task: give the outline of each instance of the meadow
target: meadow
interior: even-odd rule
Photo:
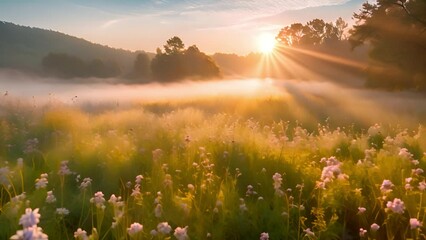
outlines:
[[[324,90],[310,90],[306,86],[287,85],[287,93],[280,95],[196,98],[183,100],[96,104],[67,102],[52,100],[40,103],[3,96],[0,105],[0,239],[21,239],[31,236],[41,239],[311,239],[425,239],[423,223],[426,217],[425,181],[426,153],[426,139],[424,98],[415,98],[410,95],[375,92],[356,92],[360,97],[348,97],[347,92],[334,91],[328,99],[318,94]]]

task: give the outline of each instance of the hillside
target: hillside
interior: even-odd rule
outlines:
[[[89,62],[94,59],[98,59],[106,61],[116,62],[123,72],[129,72],[138,53],[121,49],[117,49],[93,43],[83,39],[64,34],[59,32],[32,27],[20,26],[12,23],[0,21],[0,68],[14,68],[31,71],[39,72],[43,69],[41,63],[43,58],[51,52],[58,53],[63,53],[75,56]]]

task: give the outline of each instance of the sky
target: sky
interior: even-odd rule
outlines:
[[[206,0],[74,0],[70,1],[60,0],[0,0],[0,20],[22,25],[54,30],[85,39],[100,44],[134,51],[139,50],[154,52],[157,47],[162,47],[166,40],[174,36],[179,36],[187,46],[195,44],[203,51],[210,54],[218,52],[239,54],[244,55],[258,50],[258,38],[263,34],[277,34],[281,28],[295,22],[305,23],[310,20],[320,18],[329,22],[341,17],[352,24],[351,15],[360,9],[364,0]]]

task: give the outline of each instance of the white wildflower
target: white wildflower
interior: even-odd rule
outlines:
[[[90,199],[90,202],[95,204],[97,208],[104,209],[105,209],[105,204],[104,206],[105,201],[104,194],[100,191],[99,191],[94,194],[94,195],[95,196]]]
[[[46,188],[48,183],[48,174],[46,173],[44,173],[40,175],[40,178],[37,178],[35,181],[35,188],[38,189],[42,188]]]
[[[372,232],[375,232],[379,230],[380,226],[378,224],[374,223],[370,226]]]
[[[87,177],[86,179],[85,177],[81,183],[79,188],[84,190],[85,189],[86,189],[91,185],[92,179]]]
[[[187,232],[188,226],[187,226],[183,228],[179,227],[177,227],[174,232],[174,236],[179,240],[186,240],[190,238],[188,237]]]
[[[52,203],[56,202],[56,197],[54,196],[52,191],[48,191],[47,194],[46,201],[45,199],[46,203]]]
[[[39,220],[41,215],[37,212],[39,212],[39,209],[37,208],[33,210],[31,208],[27,208],[25,211],[25,214],[22,215],[19,221],[19,224],[23,226],[25,228],[31,227],[38,224],[40,220]]]
[[[69,214],[69,210],[65,208],[57,208],[56,210],[56,214],[60,215],[61,216],[65,216]]]
[[[368,231],[362,228],[360,228],[359,231],[359,236],[361,237],[365,237],[365,236],[367,232]]]
[[[170,233],[172,229],[170,225],[169,226],[168,222],[162,222],[157,225],[157,231],[160,233],[165,235]]]
[[[405,207],[404,202],[397,198],[396,198],[392,201],[388,201],[386,205],[387,209],[395,213],[402,214],[404,213]]]
[[[411,229],[415,229],[422,226],[422,224],[418,219],[414,218],[410,218],[410,227]]]
[[[132,224],[131,224],[129,228],[127,228],[127,231],[130,236],[134,236],[143,230],[143,225],[140,224],[136,222]]]
[[[78,228],[76,232],[74,232],[74,238],[78,239],[79,240],[87,240],[90,238],[87,236],[87,232],[86,231],[81,229],[82,228]]]
[[[269,234],[265,232],[262,232],[260,235],[260,236],[259,240],[269,240]]]

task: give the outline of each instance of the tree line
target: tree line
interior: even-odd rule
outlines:
[[[220,70],[213,59],[200,51],[196,44],[186,48],[183,42],[180,38],[175,36],[169,39],[164,46],[164,50],[158,48],[155,57],[151,59],[149,55],[143,52],[138,54],[134,62],[132,71],[124,75],[124,77],[133,82],[141,82],[158,81],[163,82],[180,80],[188,78],[195,79],[203,79],[220,77]],[[113,61],[108,61],[97,59],[89,61],[85,61],[78,57],[69,54],[61,53],[50,53],[42,59],[42,65],[45,73],[52,76],[67,78],[84,78],[89,77],[106,78],[123,76],[122,72],[118,65]]]
[[[294,23],[281,29],[276,37],[279,45],[287,47],[299,47],[327,45],[332,47],[343,41],[349,41],[352,50],[366,44],[370,48],[368,66],[365,70],[366,78],[366,87],[381,88],[392,90],[412,89],[426,92],[426,1],[414,0],[378,0],[374,3],[365,2],[359,12],[353,14],[353,18],[356,22],[352,29],[345,31],[348,25],[341,17],[334,22],[327,23],[320,19],[315,19],[304,24]]]

